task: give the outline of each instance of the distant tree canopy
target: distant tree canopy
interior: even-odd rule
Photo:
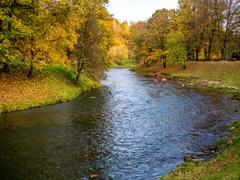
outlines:
[[[108,0],[7,0],[0,0],[0,71],[6,73],[11,73],[12,69],[16,70],[27,71],[26,75],[30,78],[36,71],[41,72],[51,64],[56,63],[72,66],[75,70],[76,74],[76,82],[79,80],[81,73],[85,73],[97,79],[101,76],[107,66],[112,62],[121,64],[121,60],[131,58],[136,63],[143,63],[147,64],[161,61],[164,67],[169,63],[179,63],[185,66],[186,60],[198,60],[202,59],[209,60],[219,59],[226,60],[230,59],[233,54],[240,52],[240,0],[179,0],[179,9],[173,10],[162,9],[156,11],[148,21],[132,23],[129,27],[127,22],[120,23],[110,15],[106,7]]]
[[[113,43],[113,31],[112,29],[113,19],[106,9],[107,0],[82,0],[72,1],[60,0],[56,1],[48,0],[1,0],[0,5],[0,71],[10,74],[10,69],[14,66],[28,71],[27,75],[29,78],[33,76],[34,71],[41,71],[51,63],[57,63],[71,65],[76,69],[77,74],[76,81],[80,78],[81,71],[97,79],[100,76],[109,62],[108,52]]]
[[[113,23],[113,46],[110,48],[109,55],[111,63],[115,63],[121,66],[122,60],[127,60],[129,55],[128,50],[129,29],[129,27],[127,22],[122,23],[116,20],[114,20]]]
[[[174,62],[185,64],[186,59],[189,60],[198,60],[202,59],[207,60],[229,60],[234,52],[240,52],[240,0],[179,0],[179,9],[173,10],[168,10],[164,9],[156,11],[148,21],[144,22],[138,22],[131,24],[130,29],[129,48],[130,52],[129,53],[136,63],[144,62],[146,64],[159,61],[162,61],[164,66],[166,66],[166,62]],[[185,52],[180,56],[185,58],[178,59],[177,56],[181,52]]]

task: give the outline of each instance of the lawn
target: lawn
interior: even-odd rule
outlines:
[[[133,68],[133,72],[134,71],[143,75],[152,76],[157,73],[165,74],[170,75],[176,77],[180,77],[197,79],[201,79],[213,81],[219,81],[224,84],[228,86],[234,86],[240,88],[240,63],[239,61],[235,62],[231,61],[230,62],[224,61],[218,61],[216,62],[190,62],[187,64],[187,68],[185,70],[179,65],[168,65],[166,69],[163,69],[162,64],[163,63],[158,63],[151,65],[148,68],[147,66],[142,64],[137,66]]]
[[[74,71],[65,67],[61,66],[53,66],[44,74],[40,74],[36,75],[31,79],[26,78],[26,74],[22,72],[18,72],[10,74],[0,74],[0,112],[9,112],[43,106],[46,105],[69,101],[70,100],[78,96],[81,92],[90,90],[88,89],[99,87],[100,83],[97,81],[95,81],[84,75],[82,75],[78,86],[73,85]]]

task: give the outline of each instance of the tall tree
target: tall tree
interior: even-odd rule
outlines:
[[[184,69],[186,68],[187,56],[187,52],[186,47],[185,38],[183,33],[179,31],[172,31],[168,34],[167,39],[167,44],[166,42],[167,51],[167,61],[173,63],[178,63],[182,65]]]
[[[131,24],[129,32],[129,47],[130,53],[129,51],[130,58],[132,58],[136,64],[137,64],[143,61],[146,57],[145,49],[145,45],[147,29],[147,22],[140,22],[142,21],[135,23]]]
[[[76,61],[77,70],[76,83],[80,80],[80,75],[83,70],[88,74],[89,74],[95,78],[98,78],[102,73],[107,63],[107,53],[109,48],[108,43],[110,43],[108,39],[109,39],[109,35],[108,30],[105,23],[112,20],[105,6],[108,1],[96,0],[89,1],[78,1],[82,4],[78,4],[80,8],[75,11],[79,19],[79,25],[76,32],[78,33],[78,41],[72,53],[72,56]],[[111,25],[111,23],[108,24]]]
[[[170,31],[175,21],[176,14],[174,10],[169,10],[164,9],[160,10],[157,10],[148,21],[148,31],[146,41],[146,43],[148,54],[154,53],[161,49],[162,52],[166,51],[166,45],[167,35]],[[162,59],[164,68],[166,67],[166,63],[164,55]]]
[[[239,25],[240,23],[240,0],[224,0],[225,5],[225,9],[224,13],[225,19],[223,27],[224,27],[223,43],[221,51],[222,57],[225,61],[228,55],[229,58],[231,51],[231,40],[235,41],[234,40],[235,35],[237,35],[240,31]],[[239,47],[238,51],[240,49]]]

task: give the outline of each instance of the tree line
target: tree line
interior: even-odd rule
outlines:
[[[33,77],[34,73],[43,71],[52,64],[56,63],[71,66],[76,70],[76,81],[77,83],[82,72],[94,78],[99,78],[105,69],[109,62],[109,49],[114,45],[113,38],[114,34],[112,28],[114,20],[107,10],[106,6],[109,0],[1,0],[0,5],[0,71],[3,73],[11,73],[13,69],[21,71],[27,71],[26,76],[29,78]]]
[[[149,20],[140,22],[132,23],[130,27],[130,38],[129,43],[130,57],[137,63],[143,62],[146,64],[160,60],[163,62],[163,66],[166,67],[166,62],[176,62],[182,64],[185,69],[187,60],[229,60],[232,58],[232,54],[240,52],[240,0],[179,0],[179,8],[174,10],[161,9],[156,11]]]

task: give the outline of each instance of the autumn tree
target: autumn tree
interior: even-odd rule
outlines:
[[[186,47],[185,38],[183,33],[179,31],[172,31],[168,34],[167,39],[167,44],[166,42],[167,51],[167,61],[171,63],[177,63],[182,65],[184,69],[186,68],[187,56],[187,52]]]
[[[14,0],[16,1],[1,1],[0,4],[0,18],[1,26],[0,31],[1,29],[0,40],[0,61],[3,65],[3,69],[2,70],[9,73],[10,71],[10,64],[17,60],[21,59],[22,55],[19,48],[16,44],[21,40],[26,39],[30,36],[30,32],[31,30],[25,23],[23,14],[33,10],[32,4],[28,2],[30,1],[20,1]]]
[[[115,19],[113,19],[112,30],[112,46],[109,51],[109,55],[112,62],[113,62],[120,65],[122,64],[122,60],[127,60],[129,56],[128,48],[129,32],[129,27],[127,22],[124,22],[122,23]]]
[[[57,61],[64,58],[56,58],[65,46],[72,46],[76,38],[74,32],[69,30],[71,26],[68,20],[68,16],[71,11],[68,3],[63,1],[48,1],[38,0],[34,1],[14,0],[15,1],[10,1],[0,4],[3,10],[1,16],[2,22],[1,48],[1,61],[4,65],[3,71],[6,71],[7,67],[13,62],[17,60],[28,67],[29,69],[27,76],[32,77],[34,69],[40,69],[44,66],[54,61]]]
[[[134,60],[135,64],[137,64],[141,62],[145,59],[147,55],[145,52],[145,45],[147,29],[147,22],[143,22],[139,21],[141,22],[134,23],[130,25],[129,34],[129,54],[130,58]]]
[[[187,43],[188,59],[197,60],[200,58],[210,60],[214,57],[218,59],[225,59],[230,58],[232,52],[239,51],[239,47],[237,45],[239,41],[237,37],[238,37],[239,28],[237,25],[239,22],[239,18],[240,4],[239,0],[180,0],[179,3],[179,24],[186,38]]]
[[[146,43],[148,50],[148,52],[149,54],[154,53],[159,51],[157,50],[161,50],[162,52],[166,51],[166,47],[167,35],[170,31],[173,25],[175,19],[175,15],[176,15],[174,10],[169,10],[163,9],[161,10],[157,10],[148,21],[148,30]],[[164,58],[160,59],[163,61],[163,67],[166,68],[166,65],[165,56],[161,56]]]
[[[238,51],[240,50],[239,46],[236,48],[232,46],[231,47],[231,42],[236,42],[237,45],[239,45],[239,38],[240,26],[240,1],[238,0],[224,0],[225,7],[224,12],[224,18],[223,31],[224,29],[223,37],[221,53],[224,60],[226,60],[227,56],[229,57],[231,53],[231,49]],[[238,40],[238,42],[234,41],[236,37]]]
[[[111,17],[108,12],[105,6],[106,1],[97,0],[85,1],[84,0],[77,3],[78,7],[76,10],[76,15],[78,19],[79,23],[78,27],[76,29],[78,36],[78,40],[71,54],[72,54],[73,59],[76,63],[76,68],[77,72],[76,79],[77,84],[80,78],[80,75],[83,71],[97,79],[100,76],[104,70],[105,66],[108,62],[108,58],[107,54],[109,49],[110,39],[110,33],[108,28],[111,24]]]

